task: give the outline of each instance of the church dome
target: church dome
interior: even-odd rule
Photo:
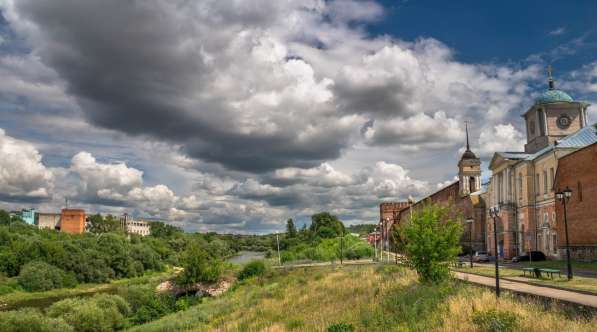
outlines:
[[[470,150],[468,148],[463,154],[461,159],[477,159],[476,155]]]
[[[573,98],[565,92],[560,90],[554,89],[549,89],[541,94],[536,100],[536,103],[539,104],[551,103],[560,102],[573,102]]]

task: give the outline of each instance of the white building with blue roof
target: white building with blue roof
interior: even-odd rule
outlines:
[[[497,252],[493,235],[496,230],[498,235],[497,251],[504,259],[532,251],[542,251],[547,257],[558,258],[562,257],[564,248],[559,245],[559,236],[556,227],[555,192],[560,188],[554,188],[554,181],[559,158],[586,146],[597,142],[597,128],[595,124],[589,126],[587,114],[588,103],[574,100],[567,92],[555,89],[550,67],[549,72],[548,89],[539,96],[534,103],[522,116],[525,120],[527,141],[523,151],[496,152],[488,166],[492,173],[488,187],[487,207],[500,206],[497,230],[493,229],[492,218],[487,218],[486,233],[487,250],[493,253]]]

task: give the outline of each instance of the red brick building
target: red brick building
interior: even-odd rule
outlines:
[[[81,234],[85,232],[85,227],[86,217],[85,210],[81,209],[62,209],[61,213],[60,224],[60,228],[62,232],[77,234]]]
[[[597,260],[597,142],[565,156],[560,159],[556,175],[555,186],[556,192],[568,188],[572,190],[572,196],[567,203],[567,213],[569,240],[571,251],[571,255],[574,259],[587,260]],[[556,202],[555,206],[557,219],[555,227],[560,235],[557,240],[557,247],[561,257],[565,257],[566,241],[565,237],[563,204]]]
[[[392,223],[387,227],[389,228],[395,223],[403,223],[410,219],[411,212],[421,207],[428,202],[444,205],[452,204],[456,215],[460,216],[464,232],[460,242],[463,248],[471,248],[471,244],[474,251],[481,251],[486,249],[485,240],[485,202],[481,195],[481,164],[480,160],[470,149],[468,138],[468,128],[466,150],[463,154],[458,164],[459,171],[458,176],[459,180],[414,203],[411,208],[407,202],[394,203],[396,205],[380,205],[380,221],[384,222],[384,218],[391,219]],[[396,214],[392,215],[396,210]]]

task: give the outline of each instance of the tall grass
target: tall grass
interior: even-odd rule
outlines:
[[[185,311],[170,315],[156,321],[136,327],[133,331],[178,331],[182,330],[203,331],[325,331],[329,325],[342,323],[350,324],[358,331],[479,331],[480,327],[473,320],[477,313],[493,310],[512,313],[520,329],[527,331],[550,331],[559,330],[590,331],[597,323],[597,319],[583,320],[569,317],[556,309],[544,311],[539,304],[505,295],[498,304],[490,290],[474,287],[459,281],[449,281],[440,285],[422,284],[418,282],[416,274],[407,268],[387,265],[383,266],[356,266],[324,267],[271,272],[268,276],[241,283],[220,298],[210,299]]]

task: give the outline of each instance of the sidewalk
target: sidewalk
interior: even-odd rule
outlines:
[[[564,290],[532,285],[520,282],[515,282],[508,280],[500,279],[500,288],[511,291],[545,297],[592,307],[597,309],[597,296],[580,293],[572,291]],[[495,287],[495,278],[453,271],[454,274],[458,279],[486,286]]]

